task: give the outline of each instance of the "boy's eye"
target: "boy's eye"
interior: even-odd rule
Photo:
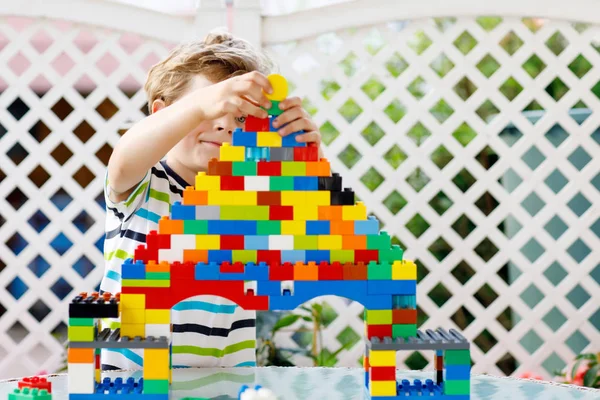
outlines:
[[[237,117],[236,120],[241,123],[244,123],[246,120],[246,116],[241,116],[243,117]]]

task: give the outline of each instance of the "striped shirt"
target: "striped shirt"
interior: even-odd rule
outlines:
[[[172,333],[172,366],[210,367],[255,366],[256,332],[255,328],[256,316],[254,311],[246,311],[229,300],[218,297],[205,295],[192,297],[174,305],[171,311]],[[105,261],[105,272],[100,286],[100,290],[116,293],[121,291],[121,264],[128,258],[133,258],[135,249],[146,242],[146,235],[152,230],[158,230],[158,222],[161,216],[169,214],[172,204],[177,201],[182,201],[183,189],[190,185],[169,167],[165,161],[161,161],[150,170],[126,200],[116,203],[110,200],[108,179],[105,179],[104,189],[107,212],[104,249]],[[134,369],[142,367],[142,351],[125,349],[108,349],[102,353],[102,363],[105,368]],[[117,321],[105,321],[113,328],[119,326]]]

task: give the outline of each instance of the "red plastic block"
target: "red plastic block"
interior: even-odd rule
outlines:
[[[151,230],[146,238],[147,249],[151,250],[164,249],[170,249],[171,245],[171,234],[158,234],[156,230]]]
[[[244,250],[244,235],[220,235],[220,250]]]
[[[294,220],[294,211],[293,206],[270,206],[269,213],[269,220],[275,221],[290,220]]]
[[[325,262],[321,262],[318,266],[318,281],[327,280],[343,280],[343,270],[342,266],[340,262],[334,262],[331,264]]]
[[[288,262],[283,264],[275,263],[269,264],[269,280],[274,281],[293,280],[294,272],[293,264]]]
[[[371,381],[396,381],[396,367],[394,366],[383,367],[379,366],[380,367],[370,367],[370,375]]]
[[[259,191],[257,193],[257,205],[262,205],[277,206],[281,205],[281,192]]]
[[[270,162],[264,161],[259,161],[257,164],[257,176],[281,176],[281,161],[274,161]]]
[[[123,293],[132,294],[146,294],[146,309],[169,309],[181,301],[194,296],[203,295],[211,295],[226,298],[235,302],[238,299],[244,294],[244,281],[227,281],[216,280],[202,281],[197,281],[192,278],[185,281],[179,280],[175,281],[171,280],[171,288],[150,287],[129,287],[123,288]]]
[[[371,261],[375,261],[377,262],[379,261],[378,256],[378,250],[355,250],[355,262],[362,262],[366,264],[367,264]]]
[[[156,248],[153,252],[149,250],[143,245],[138,245],[134,252],[134,261],[142,261],[146,264],[149,260],[153,260],[156,261],[158,257],[158,252]]]
[[[309,146],[305,147],[294,147],[294,161],[319,161],[318,151],[318,147],[314,146]]]
[[[385,325],[367,325],[367,333],[368,339],[372,339],[374,337],[381,338],[388,337],[392,338],[392,326],[391,324],[387,324]]]
[[[232,176],[232,161],[219,161],[215,158],[213,158],[209,161],[208,168],[208,175],[215,176]]]
[[[171,265],[170,275],[171,279],[171,285],[175,285],[173,281],[178,280],[187,281],[191,280],[195,280],[195,263],[191,262],[186,262],[182,263],[178,262],[173,262]]]
[[[29,388],[46,389],[51,394],[51,383],[45,378],[41,378],[37,376],[33,377],[27,377],[18,382],[18,389]]]
[[[396,309],[392,311],[392,324],[417,324],[417,309]]]
[[[279,250],[258,250],[257,253],[257,262],[260,263],[260,262],[264,262],[270,265],[276,263],[280,264],[281,262],[281,251]]]
[[[222,176],[220,180],[220,186],[221,190],[234,190],[245,191],[244,176]]]
[[[228,262],[222,262],[220,266],[220,272],[223,273],[244,273],[245,269],[245,267],[244,263],[238,262],[236,262],[232,264]]]
[[[264,311],[269,310],[269,296],[256,296],[251,288],[247,293],[248,294],[238,297],[236,303],[245,310],[249,310]]]
[[[345,263],[342,268],[343,270],[343,280],[368,280],[367,265],[361,262],[357,262],[356,264],[350,263]]]
[[[250,115],[246,117],[244,128],[244,132],[267,132],[270,130],[269,123],[269,118],[258,118],[254,116]]]

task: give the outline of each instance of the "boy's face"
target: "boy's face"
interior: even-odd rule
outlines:
[[[183,138],[168,154],[169,160],[193,172],[206,171],[208,168],[208,162],[213,158],[219,158],[221,143],[231,143],[233,131],[238,128],[243,128],[244,122],[244,118],[237,118],[230,114],[225,116],[215,120],[203,121],[198,127]],[[202,75],[196,75],[192,81],[189,88],[182,96],[182,97],[191,92],[213,84],[215,84]],[[193,182],[187,182],[193,185]]]

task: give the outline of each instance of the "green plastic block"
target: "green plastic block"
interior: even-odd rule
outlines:
[[[257,163],[253,161],[236,161],[232,163],[232,176],[257,176]]]
[[[380,262],[383,261],[387,262],[392,263],[395,261],[399,261],[403,260],[403,255],[404,251],[397,245],[392,245],[390,249],[379,250],[379,258]]]
[[[272,100],[270,100],[271,104],[271,108],[270,108],[267,110],[269,115],[276,116],[280,115],[280,114],[284,111],[280,109],[279,106],[280,101]]]
[[[330,258],[331,262],[339,261],[341,263],[351,262],[354,263],[354,250],[331,250],[330,253]]]
[[[471,365],[470,350],[446,350],[444,353],[444,365]]]
[[[170,280],[159,280],[137,279],[122,279],[122,287],[170,287]]]
[[[144,379],[143,388],[143,394],[168,394],[169,390],[169,379],[161,380],[148,380]]]
[[[294,250],[314,250],[318,249],[318,235],[299,235],[294,237]],[[311,261],[310,259],[306,261]]]
[[[275,176],[270,178],[270,191],[294,191],[294,178],[286,176]]]
[[[365,317],[368,325],[391,325],[393,320],[392,314],[392,310],[365,310]]]
[[[220,206],[220,218],[223,220],[269,220],[269,206]]]
[[[183,234],[193,234],[197,235],[208,234],[208,221],[204,220],[184,220],[183,222],[184,230]]]
[[[389,250],[391,247],[391,237],[385,231],[381,231],[379,235],[367,235],[367,250]]]
[[[281,176],[306,176],[306,163],[297,161],[281,161]]]
[[[93,327],[94,325],[94,318],[69,318],[69,326],[88,327]]]
[[[446,380],[444,383],[444,394],[449,395],[461,395],[470,394],[470,380]]]
[[[406,339],[410,337],[416,337],[417,333],[417,328],[416,324],[392,324],[392,338],[394,339],[402,337],[402,338]]]
[[[255,250],[233,250],[232,253],[232,261],[235,262],[249,263],[250,262],[257,263],[257,251]]]
[[[86,342],[90,342],[94,341],[95,337],[95,332],[96,330],[94,326],[68,326],[68,340],[71,341]]]
[[[382,263],[380,264],[376,262],[370,261],[367,267],[367,274],[368,280],[392,280],[392,265],[388,263]]]
[[[20,389],[16,388],[13,392],[8,394],[8,400],[52,400],[52,395],[45,389],[40,390],[37,388],[32,388],[34,389],[26,388]]]
[[[170,280],[170,272],[146,272],[146,280]]]
[[[257,235],[281,235],[281,221],[272,221],[257,221]]]

